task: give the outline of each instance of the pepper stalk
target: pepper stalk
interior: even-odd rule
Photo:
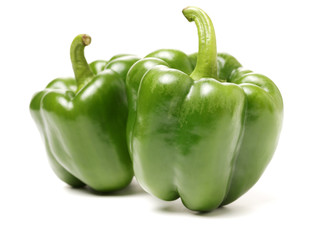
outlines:
[[[74,71],[75,77],[77,84],[77,92],[83,88],[94,76],[94,75],[87,62],[84,55],[84,50],[85,46],[88,46],[91,42],[91,38],[89,35],[85,34],[81,34],[76,37],[75,38],[72,42],[70,50],[70,54],[72,65]]]

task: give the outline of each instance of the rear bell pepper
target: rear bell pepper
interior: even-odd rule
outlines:
[[[44,141],[51,166],[57,176],[62,180],[73,187],[82,187],[87,185],[95,191],[106,192],[121,189],[129,184],[133,176],[132,166],[127,147],[125,134],[127,115],[127,104],[125,88],[125,80],[127,72],[132,64],[138,60],[134,55],[114,56],[110,61],[96,61],[88,65],[84,56],[84,47],[90,44],[91,38],[87,35],[83,34],[77,36],[73,41],[71,47],[71,59],[75,78],[59,78],[54,80],[47,85],[46,89],[35,94],[30,103],[31,114],[37,125]]]
[[[132,158],[136,179],[146,191],[164,200],[174,200],[180,197],[184,205],[191,210],[208,211],[233,202],[250,189],[259,179],[272,157],[278,142],[283,116],[283,103],[281,95],[275,84],[267,77],[242,68],[240,63],[232,56],[221,53],[217,54],[215,33],[212,22],[205,12],[195,7],[184,8],[183,13],[188,20],[196,23],[199,39],[199,53],[188,56],[184,53],[176,50],[160,50],[152,53],[132,66],[127,75],[127,88],[129,111],[127,130],[128,147]]]

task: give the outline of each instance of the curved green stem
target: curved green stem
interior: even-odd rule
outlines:
[[[217,78],[217,57],[216,38],[214,28],[210,18],[204,11],[199,8],[195,7],[188,7],[183,10],[183,14],[190,22],[193,21],[195,22],[198,30],[199,44],[199,49],[196,66],[194,70],[190,76],[193,80],[197,80],[208,77],[211,78]]]
[[[94,75],[91,70],[85,58],[84,54],[84,50],[85,46],[88,46],[91,42],[91,37],[85,34],[81,34],[74,38],[74,39],[71,45],[70,52],[71,61],[75,76],[78,88],[77,87],[77,92],[85,86],[91,79]]]

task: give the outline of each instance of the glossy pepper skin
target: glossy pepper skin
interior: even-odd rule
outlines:
[[[267,77],[242,68],[240,63],[232,56],[216,52],[216,40],[212,22],[205,12],[195,7],[184,8],[183,13],[188,20],[196,22],[199,38],[199,53],[188,56],[178,50],[160,50],[150,54],[145,58],[135,63],[129,71],[127,77],[127,91],[129,106],[129,114],[127,128],[128,147],[133,161],[135,175],[138,181],[145,190],[163,200],[173,200],[179,197],[187,208],[198,211],[209,211],[232,202],[251,188],[258,180],[274,154],[282,124],[283,112],[283,103],[281,95],[275,84]]]
[[[66,183],[74,187],[82,187],[86,185],[95,191],[104,192],[118,190],[128,185],[133,177],[133,170],[127,147],[125,133],[128,110],[125,88],[125,77],[131,65],[138,60],[134,55],[114,56],[110,61],[96,61],[88,65],[84,55],[84,47],[90,44],[91,38],[87,35],[83,34],[77,36],[73,41],[71,47],[71,59],[75,78],[59,78],[50,82],[45,89],[35,94],[30,103],[31,114],[37,125],[44,141],[51,166],[57,176]]]

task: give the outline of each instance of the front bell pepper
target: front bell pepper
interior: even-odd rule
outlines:
[[[126,74],[133,63],[139,59],[131,55],[119,55],[114,57],[109,61],[96,61],[88,65],[84,55],[84,47],[90,44],[91,38],[87,35],[83,34],[77,36],[72,43],[70,52],[75,78],[59,78],[54,80],[47,85],[46,89],[35,94],[30,103],[31,114],[37,125],[44,141],[51,166],[57,176],[66,183],[74,187],[82,187],[86,185],[95,191],[104,192],[122,189],[131,182],[133,175],[133,170],[127,147],[125,133],[128,112],[125,85]]]
[[[283,116],[283,103],[281,95],[275,84],[267,77],[242,68],[240,63],[232,56],[221,53],[217,54],[215,33],[212,22],[205,12],[195,7],[184,8],[183,13],[188,20],[196,23],[199,39],[199,53],[188,56],[181,51],[164,49],[152,53],[135,63],[129,71],[127,77],[127,91],[129,107],[127,130],[128,147],[132,158],[136,178],[142,187],[148,192],[163,200],[174,200],[180,197],[184,205],[191,210],[202,211],[209,211],[234,201],[251,188],[259,179],[272,157],[278,142]]]

